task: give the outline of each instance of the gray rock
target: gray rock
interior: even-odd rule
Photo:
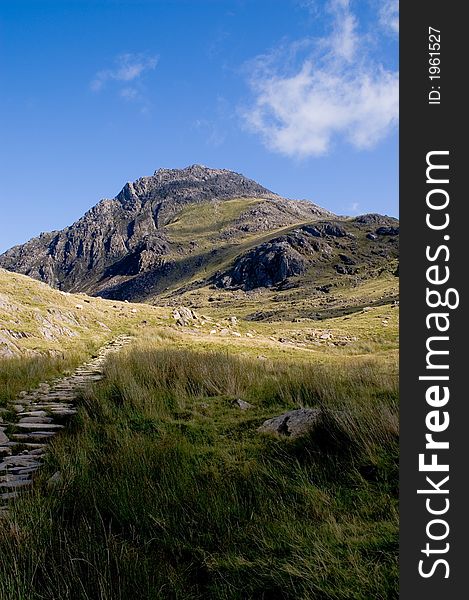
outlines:
[[[28,416],[21,418],[19,422],[21,424],[32,424],[34,423],[39,424],[43,424],[52,423],[53,421],[54,420],[50,417],[36,416]]]
[[[4,432],[5,431],[3,427],[2,429],[0,426],[0,444],[6,444],[9,442],[9,438],[8,437]]]
[[[331,236],[332,237],[345,237],[348,235],[346,230],[341,226],[336,223],[328,222],[311,225],[307,225],[302,227],[303,231],[307,232],[310,235],[317,237]]]
[[[236,399],[233,404],[243,411],[248,410],[254,407],[252,404],[241,399]]]
[[[58,471],[51,476],[47,482],[48,487],[52,487],[62,482],[63,478],[61,473],[62,472]]]
[[[303,408],[289,411],[279,416],[267,420],[258,428],[258,432],[262,433],[282,435],[294,438],[306,435],[314,429],[318,422],[321,413],[320,409],[313,409]]]
[[[174,309],[172,315],[178,325],[187,326],[199,320],[199,316],[191,309],[187,307],[181,306],[176,309]]]
[[[290,244],[290,240],[282,237],[260,245],[237,259],[234,264],[232,269],[226,273],[216,276],[216,283],[219,287],[230,288],[239,288],[250,290],[260,287],[271,287],[282,282],[289,277],[304,273],[306,266],[304,257]]]
[[[383,235],[390,236],[395,236],[399,235],[399,227],[384,226],[382,227],[381,227],[376,230],[376,234],[378,235],[385,236]]]
[[[360,215],[354,218],[354,222],[365,225],[390,225],[392,226],[398,224],[398,220],[392,217],[375,213]]]

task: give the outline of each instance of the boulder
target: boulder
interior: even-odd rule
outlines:
[[[198,315],[191,309],[187,307],[181,306],[173,310],[172,315],[178,325],[187,326],[191,324],[199,319]]]
[[[258,433],[269,434],[274,434],[294,438],[306,435],[314,429],[321,415],[321,409],[302,408],[290,411],[276,417],[266,420],[258,429]]]

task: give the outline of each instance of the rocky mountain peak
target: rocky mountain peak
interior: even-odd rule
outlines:
[[[9,250],[0,257],[0,267],[26,274],[63,290],[115,295],[118,287],[135,278],[144,278],[145,289],[153,289],[155,285],[165,288],[165,280],[172,280],[178,268],[182,269],[184,277],[194,274],[200,266],[196,260],[210,262],[218,251],[225,252],[247,237],[271,231],[300,222],[306,222],[330,216],[329,212],[309,202],[289,200],[281,197],[244,175],[225,169],[214,169],[202,165],[194,164],[182,169],[158,169],[152,174],[127,183],[115,198],[102,200],[72,225],[61,231],[54,231]],[[201,210],[193,210],[194,205],[199,205]]]
[[[199,164],[193,164],[181,169],[159,168],[154,173],[154,177],[158,178],[162,181],[194,178],[192,179],[206,180],[213,176],[234,172],[224,169],[215,169]],[[241,174],[240,177],[244,177]]]
[[[177,207],[182,204],[199,202],[216,198],[220,199],[238,197],[275,197],[276,195],[256,182],[238,173],[224,169],[214,169],[201,165],[195,164],[182,169],[169,169],[161,168],[155,171],[154,175],[143,177],[131,183],[127,183],[116,198],[125,209],[133,209],[149,201],[157,205],[165,205],[165,211],[172,212],[171,207]]]

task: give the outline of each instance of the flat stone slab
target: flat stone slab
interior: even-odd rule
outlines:
[[[9,443],[9,446],[12,448],[19,446],[27,448],[29,454],[33,454],[33,451],[29,449],[44,449],[47,445],[44,443],[32,442],[34,443],[26,443],[14,441]]]
[[[24,417],[20,419],[19,424],[44,424],[53,423],[53,418],[49,417],[37,417],[33,416],[31,417]]]
[[[0,494],[0,500],[11,500],[19,497],[19,493],[15,491],[13,492],[8,492]]]
[[[27,480],[20,480],[0,483],[0,489],[16,489],[26,487],[31,485],[33,480],[29,479]]]
[[[55,436],[57,432],[46,431],[42,432],[33,432],[21,434],[12,434],[12,439],[16,440],[28,442],[29,441],[36,441],[46,439]]]
[[[30,422],[25,423],[20,421],[19,423],[12,424],[16,427],[21,429],[36,430],[40,430],[61,429],[65,427],[59,424],[51,423],[28,423]]]
[[[61,403],[47,402],[49,403],[39,404],[35,406],[40,410],[62,409],[72,409],[74,404],[70,403]]]
[[[34,473],[39,468],[40,464],[39,462],[37,465],[32,466],[28,467],[16,466],[9,468],[4,471],[4,475],[8,474],[17,476],[24,475],[28,475]]]
[[[34,448],[33,448],[28,451],[30,456],[40,456],[45,453],[46,449],[46,445],[45,444],[39,445],[41,444],[32,444],[29,446],[38,446]]]
[[[17,466],[28,467],[34,464],[40,464],[37,457],[32,458],[27,455],[16,455],[18,456],[5,457],[0,465],[0,469],[5,466],[5,467],[12,466]]]
[[[8,483],[12,482],[28,480],[30,478],[26,475],[8,473],[0,476],[0,482],[3,483]]]
[[[9,469],[8,472],[9,473],[19,476],[24,476],[28,478],[29,479],[31,474],[38,470],[39,466],[40,465],[37,466],[28,468],[16,467],[12,469]]]

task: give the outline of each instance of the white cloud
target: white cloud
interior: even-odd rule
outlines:
[[[379,15],[380,23],[386,28],[390,30],[395,33],[399,33],[399,4],[398,0],[384,0],[381,6]]]
[[[315,40],[301,40],[279,51],[256,58],[251,64],[250,84],[254,93],[254,103],[242,113],[250,129],[259,134],[269,149],[291,156],[319,156],[327,153],[335,140],[341,139],[359,149],[370,148],[386,136],[398,121],[398,73],[383,66],[374,60],[367,48],[367,37],[358,33],[359,24],[356,16],[352,13],[349,0],[330,0],[326,9],[333,22],[329,35]],[[298,56],[301,52],[303,56],[298,67]],[[279,59],[281,55],[288,56],[287,60]]]
[[[337,58],[341,58],[347,61],[351,61],[355,55],[359,41],[357,33],[357,19],[350,11],[348,0],[330,0],[329,5],[329,10],[333,16],[333,21],[334,25],[330,40],[325,39],[325,49],[330,44],[332,52]]]
[[[203,119],[197,119],[192,123],[193,128],[203,133],[204,139],[206,145],[215,148],[220,147],[225,141],[226,137],[226,133],[224,129],[220,129],[216,121],[202,118]]]
[[[110,82],[114,82],[121,86],[129,83],[138,81],[145,72],[155,69],[158,62],[158,56],[148,57],[142,54],[125,53],[118,56],[115,60],[114,68],[98,71],[91,82],[90,86],[93,91],[98,92],[105,88]],[[130,90],[135,88],[127,87],[121,88],[120,95],[126,97],[124,90]]]
[[[138,90],[132,87],[125,87],[120,90],[119,95],[123,98],[127,100],[134,100],[138,98],[139,96]]]

